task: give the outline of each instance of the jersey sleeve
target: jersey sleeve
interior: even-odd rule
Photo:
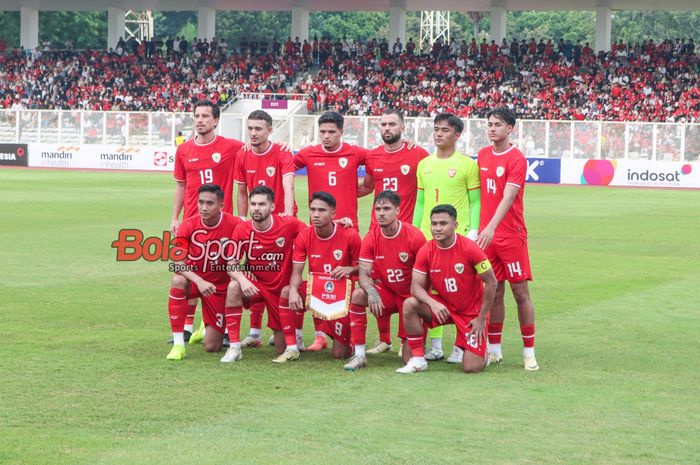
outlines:
[[[184,168],[183,159],[184,155],[182,145],[177,148],[175,157],[174,170],[173,178],[177,181],[184,182],[186,181],[186,173]]]
[[[474,243],[470,241],[466,243],[467,245],[467,259],[471,265],[478,274],[482,274],[492,268],[492,267],[487,257],[483,251]]]
[[[353,148],[358,158],[358,166],[361,166],[366,165],[368,150],[362,147],[358,146],[354,146]]]
[[[374,236],[372,233],[368,233],[362,241],[361,243],[359,255],[359,260],[369,262],[373,262],[375,257],[374,251],[375,245]]]
[[[295,169],[300,169],[306,167],[307,163],[307,157],[306,153],[303,149],[300,151],[295,155],[293,160]]]
[[[352,266],[356,266],[359,262],[360,251],[362,243],[362,241],[357,231],[353,229],[350,230],[349,246]]]
[[[238,151],[236,157],[234,164],[234,182],[245,185],[247,183],[245,175],[245,163],[246,153],[242,151]]]
[[[413,270],[422,274],[428,275],[429,269],[429,248],[427,243],[422,246],[417,255],[414,263]]]
[[[527,172],[527,161],[524,156],[520,156],[512,158],[508,165],[508,171],[506,180],[506,184],[510,184],[515,186],[519,188],[523,187],[525,183]]]
[[[184,221],[179,225],[177,229],[176,234],[175,244],[173,248],[173,255],[179,257],[186,257],[188,254],[189,244],[190,238],[193,232],[192,223],[191,221]]]
[[[307,256],[307,247],[306,234],[299,234],[294,241],[294,247],[292,259],[293,263],[305,263]]]
[[[480,188],[480,177],[478,163],[466,155],[466,186],[467,190],[472,190]]]
[[[246,232],[247,225],[245,221],[240,222],[234,230],[230,240],[239,244],[241,244],[245,241],[250,240],[249,236]],[[241,247],[237,254],[237,259],[242,261],[246,254],[247,247]]]
[[[283,177],[287,175],[294,175],[295,169],[295,165],[293,155],[288,151],[280,151],[279,158],[279,171]]]
[[[420,249],[427,243],[425,236],[417,229],[412,235],[410,239],[409,246],[410,250],[416,255]]]
[[[293,219],[293,225],[292,229],[293,237],[295,237],[304,230],[307,226],[307,225],[297,218],[293,216],[289,216],[291,217],[286,217]]]

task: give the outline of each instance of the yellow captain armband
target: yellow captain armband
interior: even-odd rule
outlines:
[[[488,271],[488,270],[492,269],[492,267],[489,261],[490,260],[483,260],[475,265],[474,268],[478,274],[481,274]]]

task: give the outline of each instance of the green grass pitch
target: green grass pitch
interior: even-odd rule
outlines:
[[[117,263],[111,244],[121,227],[139,228],[156,236],[168,227],[174,185],[168,174],[109,173],[0,169],[0,262],[2,266],[0,340],[0,464],[461,464],[697,464],[699,459],[700,391],[700,267],[700,192],[528,185],[526,193],[526,215],[535,280],[531,287],[537,315],[537,355],[542,371],[528,374],[521,367],[521,344],[512,297],[507,302],[503,364],[472,377],[445,363],[432,363],[428,373],[403,377],[393,372],[401,364],[394,353],[371,358],[368,370],[347,374],[327,353],[303,355],[301,362],[274,367],[272,347],[245,351],[242,362],[223,366],[216,355],[203,353],[201,346],[190,349],[182,364],[165,361],[169,333],[166,303],[170,279],[166,263]],[[305,198],[305,179],[297,180],[297,199]],[[376,339],[376,325],[370,316],[368,345]],[[363,198],[361,207],[365,229],[370,204]],[[450,351],[454,332],[446,331],[445,350]],[[307,316],[306,339],[310,341],[312,326]],[[307,214],[302,200],[300,218]]]

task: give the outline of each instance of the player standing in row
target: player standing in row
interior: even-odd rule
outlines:
[[[350,310],[351,328],[351,339],[356,355],[343,367],[351,372],[367,366],[367,360],[364,355],[367,323],[366,306],[381,321],[393,313],[399,313],[399,326],[398,337],[403,340],[407,337],[404,330],[402,308],[405,300],[411,296],[411,278],[412,268],[418,252],[426,241],[422,233],[408,222],[399,220],[401,213],[399,194],[386,189],[377,195],[374,205],[374,210],[378,227],[371,229],[362,241],[360,253],[359,284],[361,288],[354,291],[351,300]],[[405,360],[408,360],[408,348],[404,344]]]
[[[306,281],[302,281],[302,275],[307,259],[309,263],[309,279],[320,279],[324,277],[330,277],[336,280],[346,280],[346,286],[352,286],[346,279],[357,275],[361,238],[356,229],[350,227],[346,228],[334,221],[336,214],[336,202],[332,195],[325,192],[314,192],[309,205],[311,225],[298,234],[294,244],[292,275],[288,287],[283,288],[280,303],[280,314],[287,346],[285,352],[273,361],[280,363],[299,359],[300,355],[295,339],[294,326],[296,319],[295,312],[304,312],[304,303],[307,293],[314,292]],[[333,339],[333,357],[338,358],[348,358],[352,352],[350,345],[350,317],[347,315],[329,320],[314,318],[315,326]]]
[[[403,115],[400,111],[393,109],[386,109],[380,118],[379,124],[383,145],[370,150],[367,154],[366,165],[366,173],[360,195],[364,195],[373,191],[376,195],[386,190],[397,192],[401,205],[400,210],[397,203],[398,220],[403,224],[412,224],[416,202],[417,182],[417,169],[419,162],[428,156],[428,152],[416,145],[410,146],[403,138],[405,127]],[[375,347],[367,351],[368,355],[391,351],[391,312],[382,312],[381,316],[377,318],[377,324],[379,335],[379,341]],[[373,208],[371,218],[370,231],[377,227],[376,212]],[[409,280],[410,268],[405,278]]]
[[[423,328],[424,322],[430,328],[454,322],[456,330],[456,346],[463,350],[462,366],[465,373],[478,373],[485,367],[488,361],[486,337],[485,331],[497,286],[497,282],[487,257],[475,242],[457,233],[457,210],[451,205],[436,205],[430,213],[432,238],[419,251],[414,265],[411,288],[413,296],[405,301],[403,312],[407,340],[412,356],[406,365],[396,371],[404,374],[425,371],[428,367],[424,352]]]
[[[236,313],[240,315],[244,300],[250,302],[264,301],[268,314],[268,328],[273,329],[275,346],[278,354],[282,353],[286,346],[279,315],[279,302],[282,289],[289,284],[292,268],[292,254],[294,238],[307,226],[294,216],[281,216],[271,213],[275,209],[274,200],[274,192],[268,186],[258,185],[249,194],[249,207],[251,219],[240,224],[232,235],[231,240],[240,244],[247,243],[247,247],[241,247],[235,264],[240,264],[245,255],[247,271],[237,270],[232,273],[232,302]],[[222,362],[236,361],[240,356],[240,344],[237,352],[232,341],[239,339],[239,334],[232,334],[228,331],[232,344]]]
[[[501,338],[505,313],[504,297],[505,291],[505,280],[509,281],[518,309],[518,316],[524,348],[523,353],[524,368],[529,371],[539,370],[534,351],[535,333],[534,307],[529,293],[528,282],[532,277],[527,242],[527,231],[523,215],[523,197],[527,172],[527,162],[525,156],[508,140],[516,121],[514,114],[506,108],[498,108],[487,113],[487,135],[492,145],[481,149],[478,154],[481,182],[481,230],[477,241],[492,263],[498,285],[488,330],[490,362],[497,363],[502,362]]]
[[[359,230],[358,223],[358,168],[365,164],[367,150],[361,147],[342,142],[344,119],[342,115],[336,112],[326,112],[320,116],[318,121],[321,144],[304,148],[298,152],[294,158],[295,169],[307,168],[307,175],[309,202],[314,192],[329,192],[337,201],[336,214],[339,218],[348,218],[353,222],[353,227]],[[320,328],[316,328],[314,343],[307,348],[311,351],[321,350],[327,347],[326,335]]]
[[[256,110],[249,114],[247,121],[247,131],[252,150],[248,151],[241,149],[237,155],[235,167],[235,181],[238,185],[237,196],[238,215],[245,218],[248,213],[248,200],[249,192],[255,187],[261,185],[270,187],[275,193],[282,194],[279,202],[272,213],[288,216],[295,216],[297,211],[294,195],[294,164],[291,152],[270,140],[273,120],[267,112],[260,110]],[[252,303],[250,318],[250,330],[248,335],[242,342],[243,347],[253,348],[262,346],[261,334],[264,306],[262,302]]]
[[[418,191],[413,224],[422,231],[427,239],[431,238],[431,222],[430,213],[437,204],[448,204],[454,206],[460,221],[456,232],[473,240],[477,240],[480,214],[480,188],[479,171],[476,161],[456,150],[456,145],[464,129],[464,124],[461,119],[450,113],[443,113],[435,116],[433,137],[436,145],[436,152],[420,162],[417,173],[417,183]],[[429,360],[440,360],[444,357],[442,347],[443,328],[439,326],[429,332],[432,346],[425,358]],[[462,350],[457,345],[448,359],[448,363],[461,363]]]
[[[204,338],[204,347],[207,352],[218,352],[221,348],[225,332],[224,321],[229,319],[229,309],[227,305],[227,293],[232,274],[222,266],[232,263],[229,259],[237,252],[231,248],[228,239],[242,220],[224,211],[224,192],[218,185],[204,184],[198,188],[198,215],[187,218],[177,228],[176,246],[173,252],[183,259],[171,264],[175,273],[173,277],[168,302],[168,309],[173,337],[173,346],[167,358],[171,360],[180,360],[186,356],[184,333],[186,317],[189,310],[187,299],[202,297],[203,319],[206,328],[214,328],[216,331],[206,331]]]
[[[176,182],[170,230],[175,236],[180,220],[180,214],[184,209],[183,220],[197,215],[198,189],[205,184],[215,184],[220,186],[224,193],[223,211],[233,215],[233,201],[232,197],[236,154],[243,146],[243,142],[217,135],[216,130],[219,124],[220,110],[217,104],[206,100],[195,103],[194,111],[195,137],[179,145],[176,151],[173,176]],[[196,308],[196,299],[188,301],[189,309],[184,328],[185,339],[189,341],[193,330],[193,321]],[[198,342],[202,340],[202,333],[198,330],[191,342]]]

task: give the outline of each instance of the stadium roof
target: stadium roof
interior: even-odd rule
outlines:
[[[700,0],[429,0],[355,0],[351,2],[339,0],[146,0],[0,0],[0,10],[18,10],[22,7],[30,7],[46,11],[105,10],[109,7],[121,8],[129,10],[190,11],[203,7],[213,8],[217,10],[234,10],[257,11],[289,10],[293,7],[300,7],[315,11],[368,11],[387,10],[391,7],[400,7],[415,11],[430,9],[444,11],[487,11],[492,7],[502,7],[508,10],[593,10],[597,7],[608,7],[614,10],[668,10],[687,11],[700,10]]]

